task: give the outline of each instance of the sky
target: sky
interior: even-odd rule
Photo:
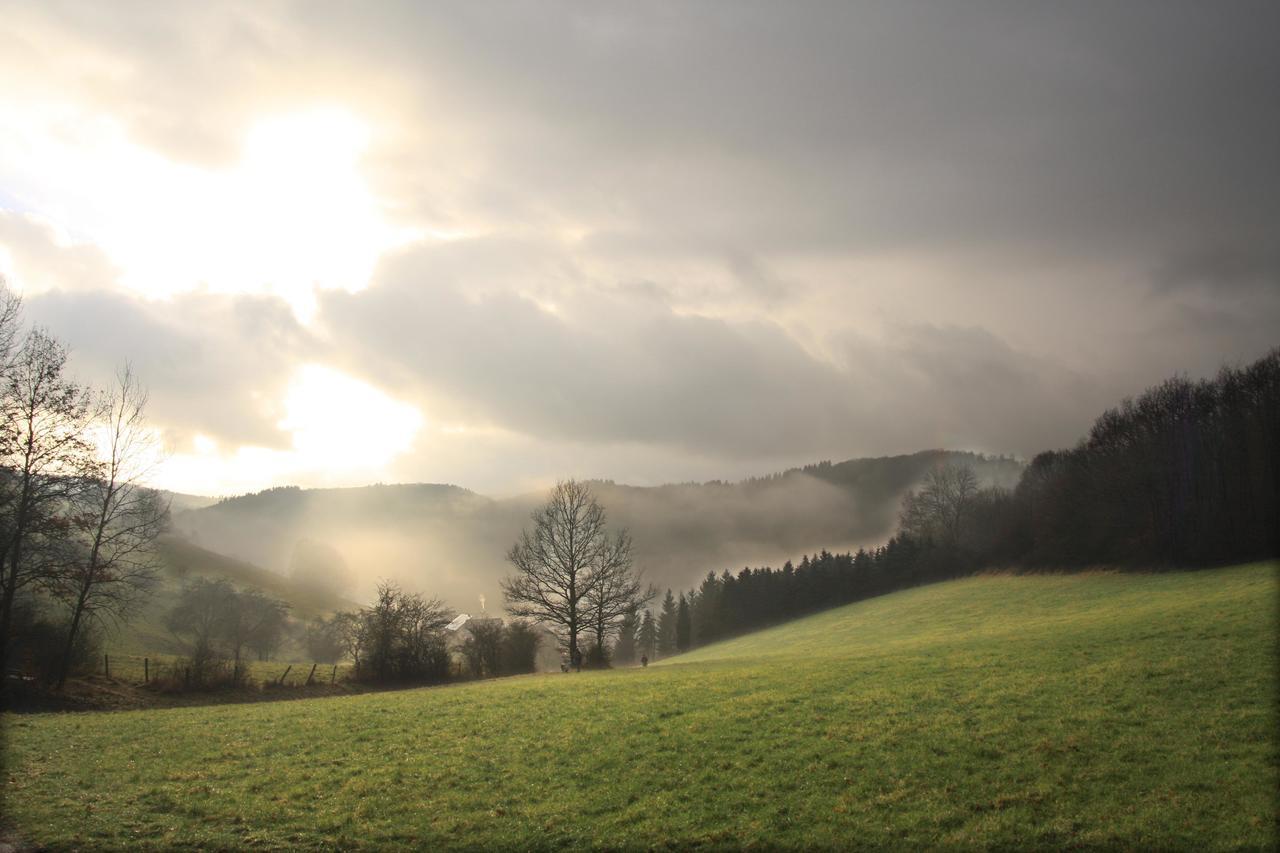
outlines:
[[[69,344],[77,376],[102,383],[126,360],[150,389],[149,418],[166,451],[157,486],[219,496],[279,485],[332,486],[384,482],[450,482],[493,494],[512,494],[572,475],[640,484],[748,476],[808,462],[943,447],[1022,456],[1075,443],[1103,409],[1171,374],[1202,376],[1280,345],[1280,50],[1280,5],[1268,2],[646,3],[0,2],[0,273],[23,297],[27,316]]]

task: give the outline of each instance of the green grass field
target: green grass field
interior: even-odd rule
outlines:
[[[643,670],[523,677],[461,686],[281,703],[108,713],[5,717],[5,819],[24,841],[61,848],[342,847],[816,846],[821,847],[1017,846],[1217,849],[1274,847],[1277,839],[1277,606],[1279,565],[1272,563],[1192,573],[974,578],[895,594],[703,649]]]

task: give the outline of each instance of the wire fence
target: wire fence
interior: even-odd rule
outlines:
[[[138,684],[164,684],[192,686],[191,663],[189,659],[173,655],[146,655],[105,653],[97,666],[97,673],[114,680]],[[344,680],[354,671],[350,663],[333,664],[310,661],[242,661],[240,684],[247,685],[303,686],[320,683],[333,683]],[[229,674],[231,664],[226,662],[223,667]]]

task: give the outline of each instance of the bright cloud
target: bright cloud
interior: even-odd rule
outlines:
[[[337,107],[318,107],[264,118],[247,128],[239,161],[223,170],[175,162],[131,140],[118,120],[69,105],[9,104],[0,108],[0,176],[13,205],[42,214],[77,238],[98,244],[121,270],[120,284],[154,298],[201,287],[214,292],[253,292],[280,295],[304,318],[313,310],[315,289],[357,290],[365,286],[378,257],[389,248],[416,236],[414,230],[389,224],[361,173],[361,161],[372,131],[350,111]]]
[[[306,481],[315,485],[348,485],[393,477],[391,462],[411,448],[425,422],[418,408],[395,399],[364,382],[321,364],[307,364],[297,370],[283,397],[284,415],[277,426],[291,436],[291,445],[284,450],[250,446],[226,447],[207,435],[196,433],[189,447],[168,457],[156,482],[173,489],[218,494],[252,491],[282,482]]]

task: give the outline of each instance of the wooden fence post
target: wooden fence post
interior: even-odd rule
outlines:
[[[331,676],[331,685],[335,683],[336,677],[336,673],[337,665],[335,664],[332,671]]]
[[[109,655],[104,653],[104,675],[109,678],[110,677],[109,662]]]
[[[318,664],[314,663],[307,678],[305,684],[307,686],[311,686],[313,678],[317,665]]]
[[[280,678],[279,683],[282,687],[284,685],[285,679],[289,673],[293,665],[290,664]]]

